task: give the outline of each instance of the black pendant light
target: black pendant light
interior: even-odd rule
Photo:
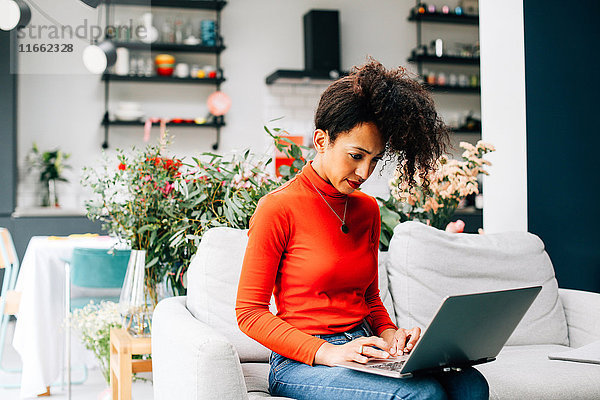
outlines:
[[[84,3],[89,6],[93,8],[97,8],[100,3],[102,3],[102,0],[80,0]]]
[[[9,31],[16,28],[23,28],[31,21],[31,11],[28,5],[22,0],[0,0],[0,29],[2,30]]]
[[[106,40],[97,44],[93,44],[86,47],[83,52],[83,60],[84,64],[89,71],[95,74],[99,74],[103,73],[111,66],[115,64],[117,57],[116,48],[112,42],[108,40]]]

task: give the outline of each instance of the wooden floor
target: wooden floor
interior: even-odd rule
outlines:
[[[72,385],[72,400],[98,400],[100,395],[107,386],[98,368],[94,368],[89,370],[88,378],[86,382],[80,385]],[[7,368],[20,368],[21,364],[20,357],[11,344],[13,336],[14,321],[10,323],[7,335],[7,343],[5,344],[3,365]],[[132,388],[132,398],[135,400],[152,400],[153,396],[152,385],[151,381],[152,375],[151,373],[138,374],[150,381],[146,382],[138,381],[133,383]],[[0,388],[0,399],[5,400],[19,400],[20,389],[10,389]],[[51,396],[38,398],[38,399],[61,400],[66,399],[66,388],[63,392],[59,386],[51,387]],[[16,374],[10,374],[0,371],[0,383],[11,383],[18,384],[20,381],[20,375]],[[73,380],[78,380],[78,371],[73,370]]]

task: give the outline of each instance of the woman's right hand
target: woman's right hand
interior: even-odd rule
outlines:
[[[391,355],[387,351],[389,346],[385,340],[380,337],[374,336],[368,337],[361,337],[342,345],[336,345],[326,342],[316,351],[314,364],[333,366],[337,363],[348,361],[352,361],[365,364],[371,358],[387,358]],[[382,350],[372,347],[375,346]]]

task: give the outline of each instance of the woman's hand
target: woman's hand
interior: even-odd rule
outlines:
[[[414,348],[421,334],[421,330],[419,327],[415,327],[409,330],[403,328],[396,330],[392,329],[388,329],[382,332],[381,337],[385,340],[390,355],[396,356],[408,353]]]
[[[353,361],[365,364],[371,358],[387,358],[391,355],[386,351],[389,347],[385,340],[380,337],[372,336],[370,337],[361,337],[342,345],[336,345],[326,342],[320,347],[315,355],[315,364],[320,364],[329,366],[333,366],[337,363],[347,361]],[[383,350],[376,349],[372,346],[375,346]]]

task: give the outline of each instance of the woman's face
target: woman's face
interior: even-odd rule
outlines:
[[[317,154],[312,166],[319,175],[343,194],[349,194],[356,190],[370,176],[384,152],[384,145],[379,131],[374,123],[368,122],[356,126],[346,133],[340,133],[334,143],[330,143],[328,134],[321,130],[316,130],[313,139]]]

